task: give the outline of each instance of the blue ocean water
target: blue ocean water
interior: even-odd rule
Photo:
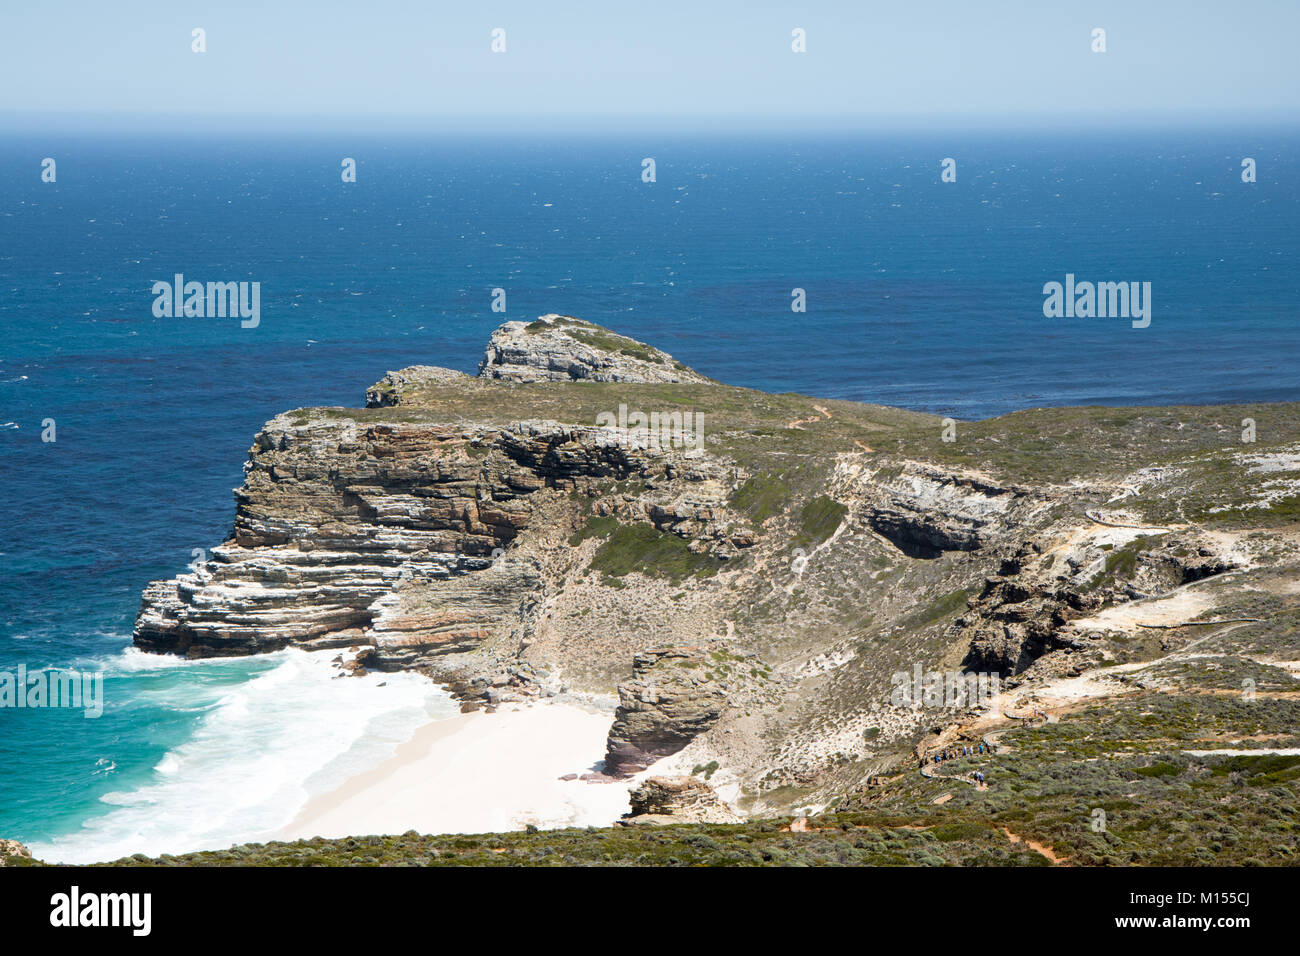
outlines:
[[[0,710],[0,832],[69,859],[227,843],[269,833],[304,795],[369,762],[448,702],[418,685],[339,687],[293,652],[254,660],[180,664],[125,652],[143,584],[172,574],[229,533],[244,454],[261,423],[286,407],[362,404],[364,388],[390,369],[423,362],[473,370],[490,331],[503,320],[570,312],[656,344],[716,379],[763,389],[867,400],[976,419],[1036,405],[1195,403],[1300,399],[1299,129],[800,136],[313,137],[148,139],[26,134],[0,142],[0,477],[5,533],[0,538],[0,670],[44,666],[106,668],[106,714],[95,721],[66,710]],[[1042,286],[1069,273],[1083,280],[1152,282],[1153,322],[1139,331],[1121,319],[1044,319]],[[261,326],[243,330],[236,319],[155,319],[151,284],[180,272],[196,280],[261,282]],[[57,158],[57,183],[40,182],[40,160]],[[957,159],[957,183],[940,183],[940,160]],[[341,182],[342,157],[357,158],[358,182]],[[1255,158],[1259,182],[1241,182],[1241,159]],[[494,287],[507,290],[506,315],[490,311]],[[807,313],[791,313],[793,288],[807,290]],[[640,180],[645,156],[656,159],[657,182]],[[56,420],[57,442],[40,441],[44,419]],[[302,743],[313,727],[328,727],[319,747]]]

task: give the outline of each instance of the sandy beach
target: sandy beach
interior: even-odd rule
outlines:
[[[423,833],[469,833],[520,829],[529,824],[544,828],[609,824],[627,811],[630,782],[602,783],[558,779],[566,774],[588,774],[601,762],[612,714],[569,703],[546,701],[489,712],[476,712],[435,720],[421,727],[382,764],[309,801],[296,818],[276,837],[280,839],[397,833],[413,829]]]

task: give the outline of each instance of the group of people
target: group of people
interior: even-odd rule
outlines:
[[[982,741],[975,745],[965,745],[932,754],[928,761],[936,764],[961,757],[972,756],[981,756],[991,752],[991,747]],[[927,758],[922,757],[920,763],[922,767],[927,763]]]

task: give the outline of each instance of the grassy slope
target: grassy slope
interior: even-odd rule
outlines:
[[[790,393],[778,395],[721,385],[590,383],[546,383],[526,385],[470,380],[470,385],[404,389],[400,406],[381,409],[305,409],[293,414],[302,423],[313,413],[365,422],[471,422],[504,425],[523,419],[549,419],[593,426],[601,413],[616,412],[620,404],[639,411],[693,410],[704,415],[708,447],[752,469],[790,477],[802,466],[809,479],[817,478],[836,453],[871,449],[876,458],[903,457],[985,472],[1011,483],[1060,484],[1087,478],[1113,478],[1142,467],[1175,466],[1187,496],[1196,499],[1184,517],[1211,525],[1240,526],[1258,517],[1244,488],[1256,482],[1235,455],[1263,453],[1300,442],[1300,404],[1112,408],[1098,407],[1030,409],[983,421],[956,424],[956,442],[943,442],[940,418],[884,406],[814,398]],[[1130,502],[1156,521],[1178,519],[1181,505],[1162,496],[1155,500]],[[1265,514],[1290,524],[1300,517],[1300,503],[1284,501]],[[1242,420],[1256,421],[1257,442],[1241,443]]]

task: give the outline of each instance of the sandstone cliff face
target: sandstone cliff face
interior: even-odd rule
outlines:
[[[709,380],[673,359],[670,355],[645,344],[607,331],[582,320],[549,313],[531,323],[508,322],[493,333],[479,368],[480,377],[518,382],[577,381],[644,383],[651,382],[707,384]]]
[[[543,489],[560,495],[590,488],[594,483],[653,471],[652,457],[605,430],[529,421],[501,430],[438,424],[366,424],[325,414],[289,414],[272,420],[256,438],[237,499],[234,536],[188,573],[147,587],[134,640],[141,649],[200,657],[263,652],[298,643],[312,647],[375,644],[380,666],[408,666],[425,656],[466,648],[525,620],[538,575],[524,564],[494,560],[532,520],[532,496]]]
[[[633,667],[633,679],[619,686],[619,706],[608,737],[605,767],[609,774],[632,774],[643,770],[660,758],[678,752],[696,737],[716,724],[726,704],[726,693],[708,678],[708,662],[701,648],[655,648],[635,656]]]

